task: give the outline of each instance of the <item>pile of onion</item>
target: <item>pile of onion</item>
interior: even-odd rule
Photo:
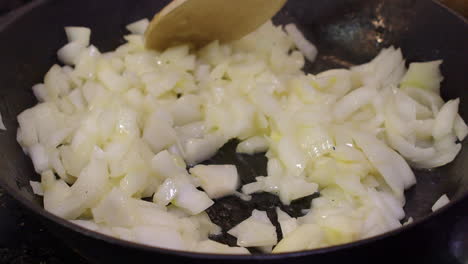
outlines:
[[[461,149],[460,142],[468,133],[467,125],[458,114],[459,99],[443,102],[439,91],[442,78],[439,68],[441,61],[405,64],[401,51],[392,47],[385,49],[369,63],[347,69],[334,69],[314,75],[303,73],[304,57],[297,47],[312,61],[318,52],[292,24],[285,31],[269,22],[242,39],[228,44],[214,42],[195,52],[187,45],[172,47],[162,52],[145,49],[143,34],[149,21],[143,20],[127,26],[132,34],[125,36],[126,43],[111,52],[102,53],[90,43],[90,28],[66,27],[69,43],[58,51],[58,57],[65,66],[53,65],[42,82],[32,88],[39,103],[19,115],[18,141],[32,160],[35,169],[41,176],[41,182],[32,182],[33,190],[43,197],[45,209],[84,227],[123,239],[160,247],[192,251],[237,254],[249,254],[247,247],[256,247],[266,252],[282,252],[309,249],[345,243],[372,236],[400,227],[404,216],[404,190],[417,183],[411,168],[434,168],[450,163]],[[265,212],[254,210],[250,217],[227,232],[238,239],[236,248],[209,239],[221,231],[204,212],[220,197],[236,194],[245,197],[259,191],[277,194],[283,204],[319,192],[320,196],[312,200],[311,208],[303,217],[293,218],[278,208],[277,212],[283,238],[280,242],[275,228]],[[267,174],[244,186],[240,186],[236,167],[232,165],[196,165],[212,156],[230,139],[241,140],[236,152],[251,154],[265,152],[268,159]]]

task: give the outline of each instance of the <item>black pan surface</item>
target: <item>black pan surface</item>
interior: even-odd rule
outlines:
[[[169,0],[37,0],[27,7],[14,14],[0,26],[0,110],[8,130],[0,132],[0,184],[15,198],[69,245],[93,261],[121,263],[148,259],[169,260],[179,263],[210,262],[216,263],[245,261],[251,263],[261,261],[297,263],[317,261],[325,262],[351,257],[363,263],[373,259],[392,260],[392,251],[418,250],[417,241],[423,237],[426,227],[437,222],[444,210],[454,210],[455,205],[468,199],[468,153],[466,140],[461,152],[454,162],[444,167],[428,171],[416,171],[418,184],[406,192],[407,202],[405,209],[407,215],[415,219],[414,223],[395,231],[367,240],[330,248],[295,253],[274,255],[232,256],[187,253],[147,247],[110,238],[75,226],[44,211],[39,198],[34,196],[29,185],[29,180],[38,180],[30,161],[16,142],[17,114],[36,103],[30,87],[34,84],[40,82],[51,65],[57,62],[56,51],[66,43],[63,26],[86,26],[92,29],[92,43],[102,51],[112,50],[122,43],[126,24],[144,17],[149,18],[166,4]],[[366,62],[375,56],[380,49],[391,45],[401,47],[408,62],[443,59],[442,71],[445,79],[442,85],[443,99],[461,98],[461,115],[468,120],[468,50],[468,23],[430,0],[290,0],[285,8],[275,17],[274,22],[278,24],[293,22],[318,46],[319,56],[315,63],[306,65],[305,71],[314,73],[333,68],[347,67]],[[249,203],[234,197],[221,198],[208,211],[212,220],[226,230],[248,217],[253,209],[267,210],[272,222],[276,222],[274,207],[279,206],[294,216],[301,216],[301,209],[308,207],[313,197],[307,197],[287,206],[282,205],[276,196],[268,194],[257,194]],[[261,155],[252,156],[235,154],[235,142],[229,142],[217,155],[204,163],[217,164],[234,163],[238,168],[243,184],[254,181],[255,176],[265,175],[266,159]],[[430,207],[445,192],[451,199],[453,204],[432,215]],[[212,238],[235,246],[235,239],[226,234]],[[425,249],[421,249],[422,258]]]

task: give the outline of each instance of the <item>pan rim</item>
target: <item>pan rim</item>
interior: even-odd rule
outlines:
[[[439,216],[462,202],[468,201],[468,191],[467,191],[440,209],[410,223],[393,230],[371,237],[343,244],[327,247],[299,251],[271,254],[265,253],[250,255],[221,254],[184,251],[146,245],[117,238],[87,229],[55,215],[47,211],[42,207],[28,200],[12,188],[0,177],[0,185],[6,192],[9,195],[24,208],[34,213],[34,217],[40,217],[85,236],[111,244],[144,251],[151,253],[187,257],[195,259],[224,260],[223,259],[244,261],[249,260],[276,260],[310,256],[333,252],[357,247],[393,237],[402,232],[413,229],[415,226],[419,226]],[[0,22],[0,34],[12,25],[35,8],[51,1],[52,0],[33,0],[28,4],[5,15],[5,19]],[[445,5],[435,0],[429,1],[459,20],[468,28],[468,20]],[[52,233],[55,231],[48,230]]]

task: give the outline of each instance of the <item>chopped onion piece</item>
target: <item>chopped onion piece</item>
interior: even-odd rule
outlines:
[[[120,92],[128,90],[130,87],[130,83],[128,79],[118,73],[117,70],[107,63],[100,63],[98,66],[97,73],[97,77],[100,82],[108,89],[111,91],[118,91]]]
[[[207,134],[202,138],[196,138],[190,139],[185,143],[184,150],[184,158],[189,165],[193,165],[203,161],[213,156],[227,141],[221,136],[217,134]]]
[[[65,27],[65,31],[69,42],[75,42],[80,44],[81,46],[86,47],[89,45],[90,41],[91,31],[89,28],[83,27]]]
[[[28,152],[32,160],[35,170],[37,173],[41,173],[49,168],[49,159],[45,149],[43,145],[39,144],[36,144],[30,147]]]
[[[3,122],[3,120],[0,112],[0,130],[6,130],[6,128]]]
[[[141,19],[126,26],[127,30],[134,34],[136,34],[143,35],[145,32],[149,24],[149,20],[147,19]]]
[[[404,222],[403,225],[407,225],[412,223],[414,220],[412,217],[410,217],[407,219],[408,220]]]
[[[432,134],[435,140],[438,140],[452,132],[454,128],[454,124],[457,117],[458,107],[459,103],[459,99],[454,99],[456,100],[451,100],[444,104],[436,117],[433,129]]]
[[[135,218],[136,216],[129,197],[123,192],[119,188],[115,188],[100,201],[97,206],[92,209],[93,216],[95,223],[104,223],[111,226],[130,227],[134,225],[136,220]]]
[[[151,165],[153,170],[159,177],[164,178],[168,178],[175,175],[182,174],[186,173],[185,164],[181,158],[171,154],[167,150],[163,150],[154,156],[151,161]]]
[[[294,42],[297,47],[301,52],[310,62],[314,62],[318,53],[317,48],[311,42],[307,40],[304,36],[298,29],[295,24],[289,24],[285,26],[285,30]]]
[[[287,252],[304,250],[318,247],[322,243],[323,235],[322,231],[318,225],[310,224],[301,225],[278,243],[273,250],[273,253],[280,253]]]
[[[392,189],[400,200],[403,202],[404,198],[403,194],[404,188],[408,188],[417,182],[412,171],[404,159],[391,149],[379,140],[372,136],[359,133],[354,133],[353,138],[358,146],[363,150],[367,157],[380,173],[388,184]]]
[[[37,84],[32,87],[32,89],[34,94],[36,98],[39,102],[43,102],[46,101],[47,97],[47,92],[44,84]]]
[[[257,136],[245,140],[238,144],[236,151],[238,153],[243,153],[252,155],[257,153],[266,152],[269,146],[268,142],[265,138],[258,136]]]
[[[71,42],[66,45],[60,49],[58,50],[57,55],[60,61],[68,65],[76,65],[81,54],[85,48],[81,43],[77,42]]]
[[[382,85],[376,88],[381,88],[394,85],[397,85],[406,70],[401,50],[391,47],[381,50],[379,54],[370,62],[362,65],[352,67],[352,70],[355,74],[353,82],[357,85]]]
[[[153,197],[153,202],[160,205],[165,206],[169,204],[176,196],[178,191],[178,187],[174,179],[168,178],[159,186],[158,190],[155,193]]]
[[[280,225],[283,237],[286,237],[298,227],[297,219],[293,218],[286,213],[282,211],[278,206],[276,209],[276,210],[278,217],[278,221]]]
[[[44,195],[44,191],[40,182],[32,181],[29,182],[34,194],[36,194],[42,196]]]
[[[450,201],[446,194],[443,194],[434,204],[431,209],[432,209],[433,213],[434,212],[439,209],[443,207],[449,203]]]
[[[220,198],[224,196],[230,195],[234,193],[238,187],[239,183],[239,178],[236,167],[233,165],[198,165],[190,169],[190,173],[200,179],[200,185],[210,198],[215,199]]]
[[[215,203],[209,198],[209,197],[206,193],[198,190],[192,185],[188,183],[181,183],[183,184],[178,184],[177,189],[177,193],[172,203],[178,207],[183,209],[192,215],[196,215],[202,212],[209,207]]]
[[[197,252],[208,253],[229,254],[250,254],[250,253],[246,248],[242,247],[231,247],[224,244],[219,243],[212,240],[206,240],[198,243],[196,249]]]
[[[159,152],[165,148],[175,143],[176,139],[176,133],[172,126],[173,122],[172,118],[167,112],[163,111],[155,111],[148,119],[145,126],[143,130],[143,138],[155,153]]]
[[[350,115],[361,107],[367,104],[377,95],[377,91],[375,87],[370,86],[366,86],[355,90],[348,94],[336,103],[333,114],[335,118],[339,121],[343,121]]]
[[[252,216],[248,218],[227,232],[231,235],[237,237],[237,244],[242,247],[254,247],[269,246],[277,244],[277,238],[276,231],[274,226],[267,217],[266,212],[255,210],[252,211]]]
[[[441,59],[436,61],[421,63],[411,63],[407,72],[403,78],[400,82],[400,87],[416,87],[429,90],[438,94],[440,93],[440,84],[443,79],[441,74],[439,68],[442,63]]]
[[[170,112],[173,118],[175,126],[181,126],[190,123],[202,120],[201,105],[201,99],[197,96],[191,94],[180,97],[170,108]]]
[[[458,114],[454,122],[454,131],[458,139],[458,140],[462,141],[468,134],[468,127],[465,122]]]

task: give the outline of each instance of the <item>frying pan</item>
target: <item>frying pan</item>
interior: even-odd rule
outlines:
[[[405,263],[411,260],[400,258],[403,254],[411,252],[418,257],[419,263],[430,262],[425,256],[425,248],[417,246],[430,237],[430,227],[439,224],[444,215],[468,202],[468,147],[465,141],[461,152],[454,162],[441,168],[431,170],[415,171],[418,183],[406,192],[407,202],[405,209],[407,215],[416,219],[413,223],[379,236],[348,244],[320,249],[275,255],[255,254],[251,256],[235,256],[192,253],[155,248],[119,240],[78,227],[43,210],[40,198],[34,195],[29,185],[29,180],[38,180],[30,161],[16,142],[17,114],[36,103],[31,89],[32,85],[39,82],[52,64],[57,62],[56,51],[66,43],[63,26],[86,26],[93,29],[92,43],[104,51],[112,50],[123,43],[124,25],[144,17],[151,17],[169,1],[153,0],[37,0],[3,20],[0,26],[0,110],[8,130],[0,132],[0,185],[50,230],[67,244],[93,262],[106,263],[124,263],[142,261],[170,261],[174,263],[255,263],[267,261],[273,263],[332,263],[336,261],[375,262],[399,261]],[[290,0],[286,6],[273,20],[277,23],[296,23],[308,39],[317,44],[320,55],[315,63],[306,65],[304,70],[313,73],[332,68],[343,67],[366,62],[376,55],[381,48],[393,45],[401,48],[408,62],[443,59],[442,71],[445,78],[441,88],[444,99],[461,98],[460,114],[468,121],[468,94],[464,89],[468,88],[468,23],[437,3],[426,0]],[[257,194],[249,203],[233,197],[220,198],[208,211],[212,220],[226,230],[248,217],[254,208],[267,211],[270,218],[277,225],[274,208],[280,206],[294,216],[300,216],[302,208],[309,207],[311,196],[294,202],[291,206],[282,206],[277,197],[267,194]],[[265,174],[266,159],[261,155],[248,156],[235,154],[235,142],[229,142],[217,155],[204,163],[233,163],[237,166],[244,184],[253,181],[256,176]],[[431,213],[431,205],[445,192],[453,201],[447,206],[435,213]],[[233,237],[224,234],[213,239],[233,245],[235,241]]]

